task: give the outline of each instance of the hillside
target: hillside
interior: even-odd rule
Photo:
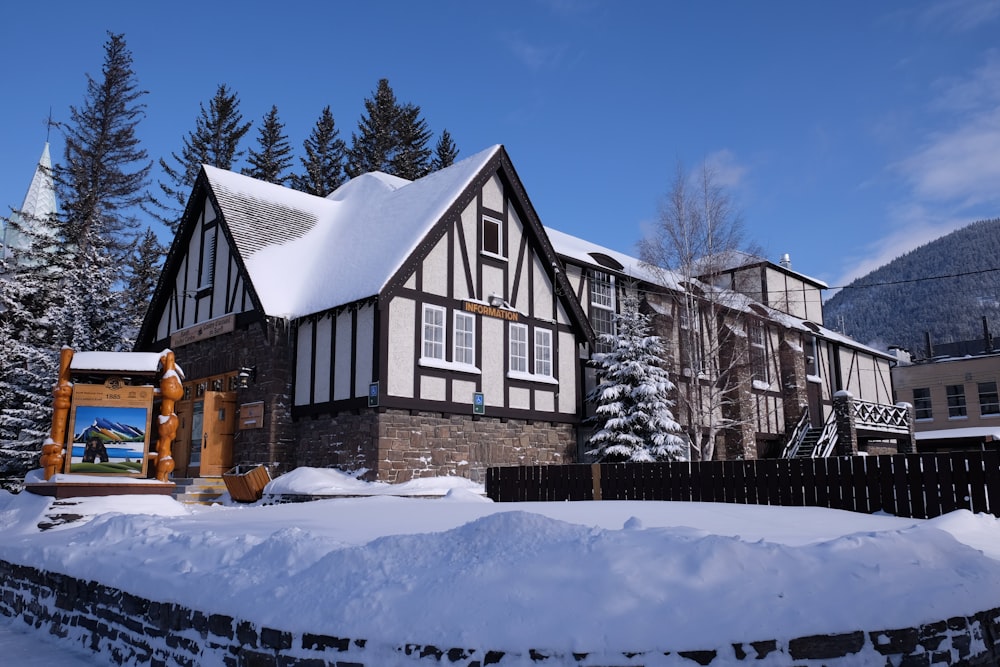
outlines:
[[[842,331],[856,340],[884,349],[891,345],[904,346],[919,357],[926,354],[925,334],[929,331],[933,345],[983,338],[982,318],[987,316],[994,338],[1000,333],[1000,218],[976,222],[917,248],[851,283],[825,303],[824,318],[830,328]]]

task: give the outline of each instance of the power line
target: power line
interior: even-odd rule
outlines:
[[[960,277],[972,275],[977,275],[992,272],[1000,271],[1000,267],[964,272],[935,276],[933,276],[875,283],[870,283],[858,285],[849,285],[830,287],[827,289],[854,289],[903,284],[919,282],[939,279]]]

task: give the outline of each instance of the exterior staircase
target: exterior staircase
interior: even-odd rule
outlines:
[[[176,486],[173,495],[174,499],[182,503],[208,505],[216,503],[227,490],[222,477],[199,477],[197,478],[176,478],[172,479]]]
[[[814,427],[809,428],[804,431],[797,447],[789,458],[813,458],[817,449],[823,429]]]

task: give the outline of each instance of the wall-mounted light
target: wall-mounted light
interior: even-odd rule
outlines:
[[[489,305],[495,308],[499,308],[505,304],[503,297],[495,293],[491,293],[488,299]]]
[[[239,369],[237,376],[239,389],[246,389],[251,381],[256,383],[257,371],[256,366],[244,366]]]

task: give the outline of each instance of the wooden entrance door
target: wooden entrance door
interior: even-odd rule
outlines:
[[[200,424],[201,434],[199,438],[192,432],[192,452],[194,452],[195,438],[198,439],[199,452],[199,476],[220,476],[233,466],[233,443],[236,421],[236,392],[209,391],[204,393],[204,399],[200,402],[202,406]]]

